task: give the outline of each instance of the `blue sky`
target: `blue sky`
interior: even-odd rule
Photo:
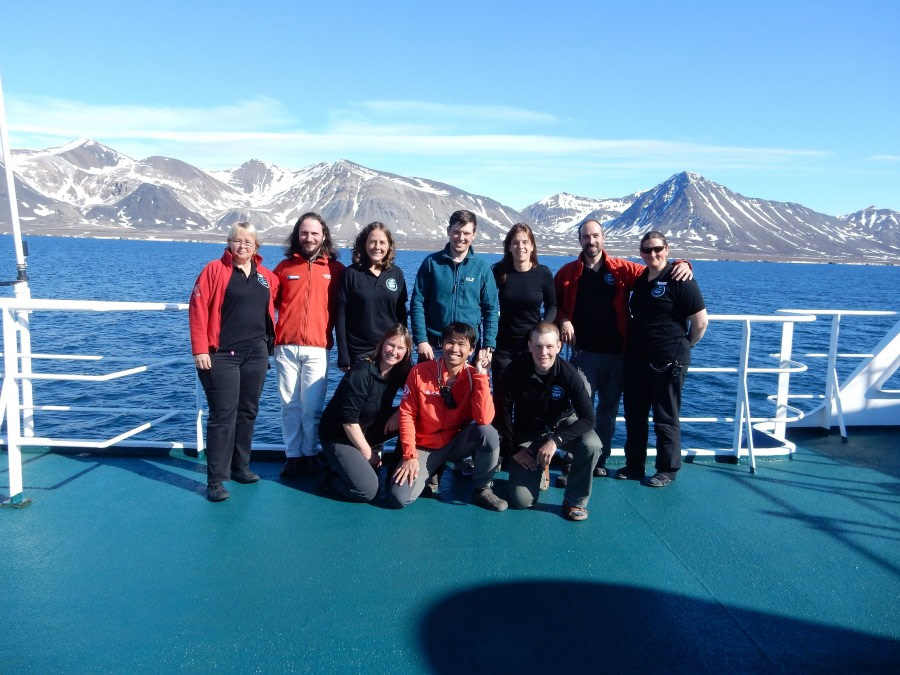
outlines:
[[[517,208],[562,191],[589,197],[617,197],[651,187],[682,170],[697,172],[746,196],[796,202],[834,216],[873,205],[900,210],[900,3],[891,0],[714,2],[467,2],[231,2],[40,1],[6,3],[0,18],[0,67],[12,148],[46,148],[88,136],[135,158],[164,154],[209,169],[232,168],[253,157],[291,169],[345,158],[379,170],[442,181]]]

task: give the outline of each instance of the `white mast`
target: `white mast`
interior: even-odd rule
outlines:
[[[19,218],[13,171],[8,137],[5,105],[2,90],[2,79],[0,79],[0,146],[2,146],[2,152],[10,210],[11,222],[13,230],[17,267],[17,278],[13,284],[16,297],[30,298],[30,291],[27,278],[27,266]]]
[[[14,375],[17,369],[22,377],[18,386],[12,382],[4,382],[3,392],[10,395],[5,396],[10,493],[10,497],[0,505],[4,506],[21,507],[31,502],[23,493],[21,448],[18,443],[19,437],[34,435],[33,403],[33,390],[30,378],[31,368],[30,316],[28,311],[17,311],[14,329],[9,331],[4,328],[4,369],[7,376]],[[22,237],[8,135],[5,105],[0,80],[0,140],[15,247],[17,270],[16,280],[9,282],[0,282],[4,285],[12,285],[17,299],[29,300],[31,296],[27,274],[26,254]],[[19,363],[10,363],[10,359],[14,359]]]

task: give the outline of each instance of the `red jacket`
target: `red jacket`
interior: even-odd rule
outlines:
[[[345,266],[338,261],[320,256],[310,261],[297,253],[280,262],[273,271],[279,281],[278,294],[275,301],[278,311],[278,322],[276,328],[276,343],[328,348],[332,348],[336,297]]]
[[[416,447],[439,449],[448,444],[464,427],[473,422],[481,425],[490,424],[494,417],[494,406],[487,374],[478,374],[472,365],[466,364],[451,388],[451,393],[458,406],[452,410],[446,407],[438,389],[448,378],[448,373],[442,359],[419,363],[413,367],[408,376],[399,408],[399,434],[404,460],[417,457]]]
[[[622,339],[623,351],[627,338],[629,312],[628,307],[628,297],[636,281],[646,268],[643,264],[623,259],[608,256],[605,250],[601,253],[605,260],[607,272],[613,275],[615,287],[613,303],[619,332]],[[557,301],[557,314],[555,320],[560,327],[564,321],[571,321],[574,314],[577,293],[578,281],[584,269],[583,252],[578,258],[559,269],[554,279]]]
[[[212,261],[204,267],[197,279],[190,299],[188,312],[191,340],[192,354],[205,354],[218,347],[221,328],[221,310],[226,290],[231,278],[233,266],[232,252],[226,249],[221,259]],[[273,327],[275,323],[274,299],[278,290],[278,280],[272,272],[261,265],[262,257],[257,254],[252,257],[258,273],[269,283],[269,318]]]

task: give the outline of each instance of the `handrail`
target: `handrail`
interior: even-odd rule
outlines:
[[[188,309],[188,305],[184,303],[113,301],[76,300],[54,299],[16,298],[0,298],[0,310],[8,309],[26,311],[46,310],[67,311],[85,311],[98,312],[121,311],[182,311]]]
[[[838,358],[869,358],[868,364],[873,364],[880,351],[870,355],[851,355],[838,353],[838,345],[841,319],[845,316],[885,317],[898,315],[896,311],[888,310],[844,310],[822,309],[803,309],[789,308],[776,311],[788,315],[815,316],[832,316],[831,333],[827,358],[825,391],[823,405],[815,412],[821,420],[821,427],[830,428],[833,408],[837,418],[841,436],[845,443],[848,439],[840,383],[836,368]],[[883,398],[896,398],[900,393],[899,391],[878,391],[879,396]],[[885,382],[891,375],[890,371],[885,375],[881,372],[889,364],[878,364],[876,369]],[[887,339],[879,346],[884,350],[897,351],[897,346],[890,346]],[[865,388],[867,397],[874,391],[867,381],[859,387]],[[856,379],[858,371],[847,380],[847,387]],[[899,334],[900,322],[894,329],[894,335]],[[811,355],[809,357],[818,358],[819,354]]]
[[[133,357],[74,354],[31,353],[28,315],[36,311],[92,312],[185,311],[188,305],[176,303],[115,302],[4,298],[0,300],[3,335],[3,368],[0,395],[0,422],[6,420],[11,500],[21,500],[22,486],[21,447],[32,446],[101,448],[118,447],[151,447],[180,449],[189,455],[194,447],[198,454],[204,447],[203,410],[205,398],[192,367],[190,372],[195,388],[194,408],[90,406],[68,406],[49,403],[35,404],[30,395],[31,381],[52,380],[82,382],[103,382],[160,368],[192,363],[189,356],[168,357],[137,366],[100,374],[31,372],[32,362],[51,361],[92,364],[142,362]],[[736,365],[691,366],[691,374],[717,373],[737,375],[734,416],[720,415],[681,418],[683,422],[729,424],[733,427],[731,454],[742,457],[745,437],[751,472],[757,471],[753,432],[762,431],[779,441],[782,454],[794,450],[784,435],[788,424],[805,423],[809,414],[788,403],[790,399],[813,397],[826,399],[832,391],[839,392],[835,369],[831,366],[825,396],[789,392],[790,375],[807,371],[807,366],[792,354],[793,328],[796,324],[814,322],[817,314],[834,316],[837,321],[841,315],[888,316],[894,312],[784,310],[770,315],[711,314],[710,323],[734,322],[742,326],[742,337]],[[74,412],[117,415],[140,414],[151,418],[108,438],[99,440],[47,438],[35,434],[28,421],[33,411]],[[775,366],[749,366],[752,324],[782,325],[780,352],[767,355],[778,359]],[[175,440],[135,442],[133,437],[178,415],[193,414],[195,444]],[[776,406],[773,416],[751,414],[751,401],[748,377],[763,374],[778,374],[778,391],[766,398]],[[832,344],[828,354],[830,361],[846,355],[837,351],[836,333],[832,330]],[[254,449],[273,449],[284,446],[255,444]],[[707,451],[699,449],[685,451],[696,455]]]

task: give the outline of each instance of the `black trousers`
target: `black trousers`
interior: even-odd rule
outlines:
[[[506,341],[502,342],[498,340],[496,348],[492,356],[491,367],[491,378],[495,408],[498,412],[506,393],[503,386],[503,374],[510,363],[523,353],[528,352],[527,340],[513,341]],[[492,425],[497,429],[497,415]],[[504,460],[508,459],[501,451]]]
[[[652,407],[656,440],[656,472],[674,472],[681,468],[680,412],[682,389],[687,366],[682,366],[677,374],[673,374],[673,364],[650,363],[645,360],[626,356],[624,367],[624,408],[626,427],[625,457],[627,467],[643,467],[646,461],[649,431],[649,413]]]
[[[208,370],[198,370],[198,375],[206,394],[209,410],[206,445],[208,483],[222,482],[230,479],[232,471],[246,470],[249,465],[254,427],[264,382],[268,367],[268,351],[266,341],[262,339],[257,343],[241,350],[231,351],[219,351],[211,355],[212,368]]]

